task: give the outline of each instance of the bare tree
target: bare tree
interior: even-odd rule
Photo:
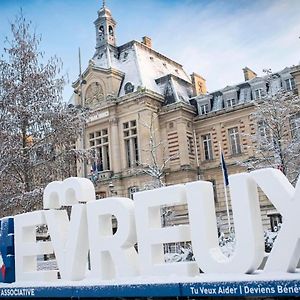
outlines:
[[[144,162],[137,162],[138,164],[137,172],[148,175],[152,178],[152,182],[146,186],[147,189],[156,188],[160,187],[165,186],[165,178],[167,165],[170,160],[178,156],[178,154],[171,156],[167,156],[165,144],[162,140],[157,138],[157,134],[158,128],[155,127],[155,124],[158,117],[157,113],[152,112],[150,118],[149,122],[145,122],[139,114],[139,122],[142,126],[146,128],[149,134],[149,142],[146,148],[141,150],[148,153],[148,159]],[[161,159],[159,158],[161,154]]]
[[[73,146],[76,139],[81,133],[86,115],[83,111],[75,107],[68,107],[62,100],[62,91],[66,81],[65,76],[61,76],[62,62],[56,57],[52,57],[48,60],[44,58],[44,53],[39,50],[41,39],[32,29],[31,23],[26,20],[21,11],[11,26],[11,38],[6,38],[5,43],[4,53],[0,58],[0,204],[1,214],[5,215],[9,213],[28,211],[41,207],[41,199],[42,191],[46,184],[53,180],[70,176],[72,172],[80,151],[76,151]]]
[[[299,96],[291,92],[281,89],[276,92],[270,88],[266,96],[259,101],[253,102],[255,106],[255,111],[252,115],[257,127],[255,134],[251,136],[255,153],[254,155],[242,164],[250,169],[254,169],[266,167],[271,167],[280,169],[289,179],[293,183],[297,180],[300,171],[299,167],[300,163],[300,101]],[[273,79],[269,73],[269,75],[269,82]]]

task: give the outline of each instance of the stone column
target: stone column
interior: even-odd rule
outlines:
[[[121,162],[120,143],[119,131],[118,122],[118,118],[114,117],[109,120],[110,124],[110,144],[111,148],[110,152],[111,156],[112,170],[115,173],[120,173],[121,171]]]

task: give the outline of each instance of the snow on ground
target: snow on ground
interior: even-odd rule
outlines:
[[[183,283],[219,282],[238,282],[249,281],[254,282],[265,281],[300,280],[300,269],[297,269],[297,273],[288,273],[276,272],[266,273],[262,271],[257,271],[253,274],[206,274],[202,273],[194,277],[182,276],[179,274],[171,274],[167,276],[140,276],[115,280],[99,280],[99,278],[92,278],[91,272],[87,271],[86,279],[78,281],[73,281],[59,280],[52,282],[44,282],[32,281],[20,282],[9,284],[0,284],[0,288],[9,287],[38,287],[49,286],[53,287],[70,286],[91,286],[95,285],[99,286],[104,285],[104,286],[111,285],[128,285],[151,284]],[[54,260],[50,260],[38,265],[39,270],[44,270],[48,267],[56,267],[56,264]]]
[[[38,271],[53,270],[58,270],[58,268],[56,260],[38,260],[37,265],[37,269]]]

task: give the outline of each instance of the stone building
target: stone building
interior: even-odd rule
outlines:
[[[75,104],[90,108],[91,114],[85,130],[85,139],[78,142],[77,147],[93,149],[94,158],[84,164],[78,164],[78,174],[89,178],[94,181],[97,194],[99,198],[115,195],[129,197],[135,192],[150,187],[155,178],[142,173],[143,166],[153,164],[153,152],[158,165],[166,164],[162,178],[166,185],[181,183],[202,179],[211,181],[214,187],[216,208],[221,220],[225,215],[226,207],[225,203],[222,173],[220,166],[220,145],[223,151],[230,175],[245,170],[235,163],[253,155],[250,139],[243,133],[253,133],[256,129],[250,113],[254,110],[252,102],[262,97],[267,92],[267,82],[265,77],[260,77],[247,67],[243,69],[245,82],[229,86],[211,93],[207,93],[205,79],[195,73],[189,76],[180,64],[154,50],[150,37],[144,37],[142,42],[132,41],[117,47],[115,34],[116,24],[109,9],[104,6],[98,11],[98,17],[94,23],[96,32],[96,50],[86,69],[73,84]],[[298,66],[285,69],[277,73],[271,87],[275,90],[281,87],[295,92],[300,89],[300,70]],[[166,216],[165,222],[180,223],[187,221],[187,214],[184,207],[176,207],[171,216]],[[267,200],[263,200],[261,204],[265,223],[269,222],[266,215],[273,210]],[[154,152],[149,143],[152,137],[157,147]]]

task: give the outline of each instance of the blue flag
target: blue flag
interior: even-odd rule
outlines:
[[[222,151],[221,156],[221,164],[223,175],[225,185],[228,186],[229,184],[228,174],[226,165],[223,153]]]

